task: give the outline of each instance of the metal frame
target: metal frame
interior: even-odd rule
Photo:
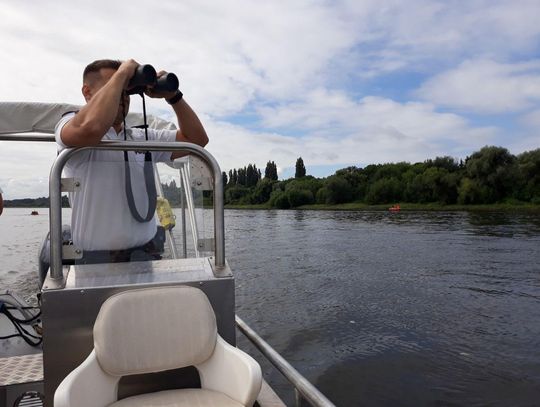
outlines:
[[[58,282],[63,279],[62,266],[62,232],[61,227],[62,223],[61,206],[61,176],[63,168],[69,159],[78,152],[89,150],[143,151],[183,151],[191,153],[201,158],[213,176],[214,188],[214,228],[215,250],[215,265],[218,270],[225,267],[224,218],[223,182],[220,167],[213,156],[200,146],[191,143],[179,142],[127,142],[105,141],[96,146],[64,149],[57,157],[51,169],[49,180],[50,210],[50,227],[51,257],[50,275],[51,279]]]
[[[238,316],[235,317],[236,324],[239,329],[261,352],[288,380],[295,388],[296,405],[299,407],[302,397],[314,407],[335,407],[335,405],[329,400],[316,388],[276,351],[266,342]]]

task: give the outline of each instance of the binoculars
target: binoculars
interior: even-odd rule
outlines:
[[[156,71],[153,66],[147,64],[145,65],[139,65],[129,82],[127,92],[129,95],[136,94],[142,94],[148,86],[152,86],[152,90],[159,91],[173,92],[177,90],[179,86],[179,81],[177,77],[174,73],[168,73],[158,78]]]

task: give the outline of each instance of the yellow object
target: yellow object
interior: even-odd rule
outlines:
[[[157,200],[156,210],[159,218],[160,223],[165,230],[170,230],[176,225],[175,220],[175,215],[174,215],[168,200],[162,197],[158,197]]]

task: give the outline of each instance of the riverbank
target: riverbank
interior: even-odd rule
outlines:
[[[531,203],[514,204],[502,203],[494,204],[472,205],[446,205],[434,203],[423,204],[411,203],[399,203],[400,207],[400,211],[481,211],[485,212],[490,211],[517,211],[536,212],[540,213],[540,205],[530,204]],[[318,204],[304,205],[291,209],[310,210],[329,210],[372,211],[387,211],[392,205],[387,204],[371,205],[363,203],[346,203],[337,205]],[[274,209],[266,204],[260,204],[256,205],[226,205],[225,209],[262,210]]]

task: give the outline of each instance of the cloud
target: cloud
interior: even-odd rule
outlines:
[[[264,107],[259,110],[263,125],[275,133],[254,133],[234,126],[218,123],[216,127],[211,126],[214,137],[208,147],[225,166],[242,158],[244,163],[253,162],[262,165],[273,159],[280,167],[292,167],[297,157],[302,156],[307,165],[363,165],[371,163],[395,161],[420,161],[439,155],[451,155],[462,157],[468,152],[489,143],[498,131],[492,127],[475,128],[459,115],[437,112],[432,104],[414,102],[400,103],[384,98],[368,97],[355,101],[342,92],[319,89],[307,95],[303,100],[272,107]],[[277,135],[283,128],[303,135],[298,137]]]
[[[522,116],[519,121],[523,126],[528,127],[537,131],[540,127],[540,109],[536,109],[536,110],[530,112]]]
[[[38,143],[30,142],[20,143],[0,141],[1,160],[0,165],[0,187],[4,190],[4,199],[14,199],[32,197],[48,196],[48,177],[51,166],[56,156],[56,147],[54,143]]]
[[[462,63],[456,68],[437,74],[423,84],[417,92],[418,96],[433,103],[463,110],[484,113],[501,113],[521,111],[536,105],[540,102],[540,59],[527,62],[502,64],[489,60],[470,60]]]
[[[540,9],[539,1],[476,0],[471,2],[347,0],[326,1],[310,0],[259,2],[244,0],[211,1],[163,0],[149,7],[147,2],[133,0],[128,8],[120,3],[101,0],[90,3],[78,1],[32,2],[5,0],[2,4],[3,22],[0,29],[2,39],[0,73],[3,100],[81,103],[81,71],[88,62],[100,58],[131,58],[177,73],[186,99],[204,121],[211,139],[209,147],[225,169],[243,166],[252,161],[263,168],[268,160],[275,160],[280,168],[290,168],[301,154],[308,165],[343,165],[402,160],[416,161],[442,154],[462,156],[496,138],[497,129],[489,126],[475,127],[470,112],[499,112],[514,109],[524,113],[538,109],[538,62],[534,59],[540,37],[540,25],[536,24]],[[47,174],[51,159],[21,145],[8,151],[3,145],[0,154],[0,182],[21,183],[14,189],[25,193],[24,185],[35,185],[36,190],[42,191],[35,174]],[[168,105],[154,100],[148,102],[148,112],[172,117]],[[8,156],[30,158],[35,168],[14,169]],[[384,82],[394,74],[399,77],[398,94]],[[441,113],[441,105],[465,110],[459,114]],[[518,145],[531,145],[533,138],[525,132],[520,137],[529,141]],[[412,88],[423,81],[423,85],[416,95]],[[133,108],[140,111],[140,102],[134,101]],[[417,75],[413,85],[408,74]],[[481,84],[481,91],[471,92]]]

